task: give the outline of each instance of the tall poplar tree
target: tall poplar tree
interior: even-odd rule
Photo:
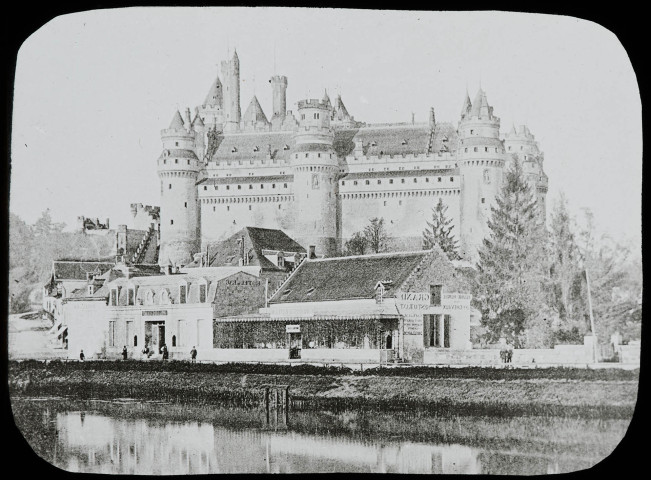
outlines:
[[[451,233],[453,229],[452,220],[447,218],[446,213],[448,208],[443,202],[440,197],[436,206],[432,211],[432,222],[426,222],[428,227],[423,232],[423,250],[431,250],[437,244],[446,254],[450,260],[458,260],[460,257],[457,251],[458,247],[458,241],[453,237]]]
[[[491,217],[488,221],[489,237],[484,239],[479,255],[476,296],[482,305],[482,324],[486,329],[488,341],[494,343],[502,337],[516,346],[522,346],[525,340],[525,329],[543,307],[541,284],[544,277],[546,233],[540,221],[535,198],[527,182],[521,164],[515,157],[510,169],[506,173],[502,189],[496,200],[496,207],[491,207]]]

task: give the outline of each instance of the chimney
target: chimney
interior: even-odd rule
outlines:
[[[429,119],[429,123],[430,129],[434,130],[436,122],[435,121],[435,112],[433,107],[430,108]]]
[[[189,108],[186,108],[185,113],[185,115],[186,129],[189,130],[191,129],[191,113]]]
[[[310,245],[309,248],[309,254],[308,258],[311,259],[317,258],[316,257],[315,248],[317,248],[313,245]]]
[[[411,114],[412,118],[411,122],[413,126],[414,123],[415,125],[415,114],[413,111]]]

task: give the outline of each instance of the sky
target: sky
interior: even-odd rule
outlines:
[[[562,191],[579,222],[584,208],[592,210],[597,231],[641,247],[642,132],[640,96],[634,70],[617,36],[596,23],[567,16],[497,12],[422,12],[278,8],[146,8],[89,11],[56,17],[28,37],[19,50],[15,80],[12,131],[10,211],[32,224],[47,207],[54,220],[75,228],[78,215],[111,220],[111,226],[130,223],[130,203],[159,204],[159,184],[155,163],[162,149],[160,131],[168,126],[176,109],[194,108],[202,102],[223,61],[236,49],[240,60],[242,114],[255,93],[269,119],[271,115],[270,76],[277,74],[288,76],[287,108],[295,110],[298,99],[322,97],[325,88],[333,98],[339,92],[351,116],[368,123],[397,122],[426,121],[430,106],[435,108],[437,121],[458,123],[466,88],[472,99],[481,85],[505,132],[513,125],[527,124],[545,154],[544,168],[549,178],[548,213]]]

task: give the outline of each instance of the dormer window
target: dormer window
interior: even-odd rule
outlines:
[[[169,304],[170,302],[169,292],[167,289],[163,289],[161,292],[161,297],[160,295],[161,301],[159,302],[163,305]]]
[[[135,287],[131,286],[129,286],[127,290],[127,305],[134,305],[135,303]]]
[[[238,151],[237,148],[238,147],[232,147],[231,152],[232,153],[236,153]]]
[[[401,145],[407,145],[407,143],[408,143],[406,139],[403,139],[401,143]]]
[[[187,285],[183,285],[185,284],[179,286],[179,303],[181,304],[185,304],[187,299]]]
[[[253,149],[253,152],[257,152],[259,151],[259,147],[257,146],[256,145]]]
[[[284,151],[285,149],[285,151],[290,149],[289,145],[285,144],[283,148]]]
[[[376,142],[374,141],[373,140],[370,144],[370,146],[374,147],[377,146]]]
[[[109,303],[111,306],[117,306],[118,304],[118,292],[117,288],[112,288],[110,292],[110,296]]]

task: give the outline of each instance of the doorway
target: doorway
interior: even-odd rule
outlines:
[[[163,344],[165,344],[165,322],[157,321],[152,322],[145,322],[145,344],[155,353],[160,354]]]
[[[302,339],[302,333],[289,333],[289,359],[301,359]]]

